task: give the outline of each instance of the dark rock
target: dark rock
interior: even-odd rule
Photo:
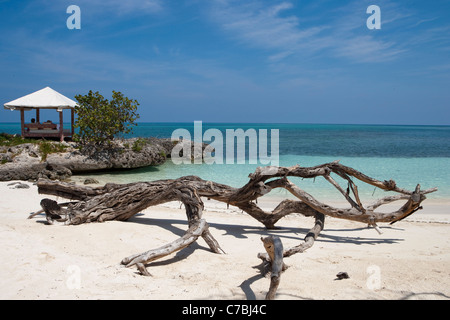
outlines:
[[[22,162],[9,162],[0,166],[0,181],[23,180],[37,179],[38,175],[41,171],[45,169],[47,163],[42,163],[38,161],[26,161]]]
[[[335,276],[337,277],[336,280],[348,279],[349,277],[348,273],[346,272],[340,272]]]
[[[16,184],[14,188],[19,189],[28,189],[31,187],[27,184],[21,183],[17,184]]]
[[[62,166],[55,164],[51,164],[47,162],[45,167],[42,171],[38,173],[38,178],[45,178],[53,180],[65,180],[71,177],[72,173],[70,170],[63,166]]]
[[[31,187],[27,184],[19,182],[14,182],[12,183],[7,184],[7,186],[14,186],[15,189],[27,189]]]
[[[85,185],[90,184],[97,184],[100,182],[93,178],[86,178],[84,181],[84,183]]]

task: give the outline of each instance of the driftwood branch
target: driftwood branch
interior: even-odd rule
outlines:
[[[133,255],[122,260],[121,263],[127,267],[137,265],[142,274],[148,276],[150,275],[146,269],[145,269],[144,265],[168,255],[184,248],[188,246],[194,242],[208,230],[208,225],[205,219],[200,219],[193,223],[182,237],[174,241],[159,248],[150,250],[146,252],[139,254]],[[219,248],[214,246],[213,251],[218,252]]]
[[[107,184],[102,187],[91,187],[47,180],[38,180],[38,192],[70,199],[70,203],[64,203],[64,207],[49,199],[42,200],[41,204],[49,224],[59,223],[69,225],[114,220],[125,221],[136,214],[149,207],[173,201],[181,201],[185,206],[189,227],[184,236],[165,246],[123,259],[122,263],[128,266],[136,265],[142,273],[146,274],[144,265],[154,260],[183,248],[194,242],[201,236],[215,253],[223,252],[209,231],[207,222],[202,218],[203,204],[201,197],[207,197],[239,208],[260,222],[268,229],[274,228],[276,223],[285,216],[294,213],[314,217],[315,223],[301,244],[283,251],[283,258],[310,248],[323,229],[325,216],[361,222],[377,228],[377,223],[386,222],[394,223],[403,219],[422,208],[421,203],[426,199],[425,195],[438,189],[421,190],[419,184],[414,191],[399,188],[393,180],[379,181],[336,161],[313,167],[260,167],[250,174],[248,183],[240,188],[234,188],[227,185],[201,179],[195,176],[189,176],[173,179],[123,184]],[[287,177],[313,178],[322,177],[337,189],[350,204],[350,208],[337,208],[319,201],[290,181]],[[276,208],[271,211],[266,211],[257,206],[256,200],[276,188],[284,188],[297,198],[297,200],[286,199],[280,202]],[[383,190],[398,193],[380,199],[364,207],[359,195],[356,180]],[[377,211],[378,207],[399,200],[406,201],[398,210],[387,213]],[[332,173],[342,178],[347,182],[347,191],[333,178]],[[261,253],[261,258],[269,261],[269,256]]]
[[[284,264],[283,259],[283,246],[281,241],[279,237],[273,236],[269,236],[261,239],[268,255],[270,259],[271,271],[271,280],[269,289],[265,299],[268,300],[273,300],[275,297],[277,289],[279,285],[282,271],[283,271],[287,268]]]

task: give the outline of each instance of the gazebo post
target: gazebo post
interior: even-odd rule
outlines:
[[[24,137],[25,132],[24,127],[24,121],[25,123],[24,116],[24,109],[22,108],[20,109],[21,123],[21,135],[23,139]]]
[[[71,110],[71,135],[73,139],[74,131],[74,114],[75,112],[73,108]]]
[[[60,122],[59,133],[60,141],[62,142],[64,140],[63,131],[63,110],[62,108],[60,112],[59,110],[57,111],[61,113],[59,115]]]
[[[36,108],[36,123],[40,123],[40,112],[39,108]]]

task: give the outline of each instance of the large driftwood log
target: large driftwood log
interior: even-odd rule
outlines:
[[[374,227],[381,222],[396,222],[421,209],[421,203],[426,199],[425,195],[438,189],[421,190],[419,185],[412,191],[402,189],[392,180],[379,181],[336,161],[313,167],[259,167],[250,175],[248,183],[240,188],[234,188],[227,185],[201,179],[195,176],[187,176],[175,179],[125,184],[109,184],[95,188],[47,180],[38,180],[39,193],[59,196],[73,201],[64,204],[65,208],[48,199],[44,199],[41,204],[50,225],[57,222],[69,225],[112,220],[124,221],[148,207],[172,201],[181,201],[185,205],[189,228],[185,236],[170,245],[124,259],[122,263],[128,266],[137,265],[144,274],[142,266],[150,261],[185,247],[201,236],[205,239],[213,252],[220,253],[221,249],[208,230],[206,221],[201,221],[202,217],[203,203],[200,197],[206,197],[238,207],[270,229],[283,217],[292,213],[297,213],[315,218],[315,224],[300,245],[283,251],[284,257],[303,251],[311,247],[323,228],[325,216],[362,222]],[[314,178],[322,177],[332,184],[350,204],[350,208],[337,208],[321,202],[291,182],[288,177]],[[285,188],[299,200],[284,199],[276,208],[269,212],[260,208],[254,201],[276,188]],[[367,206],[362,203],[354,179],[358,180],[386,191],[391,191],[398,194],[384,197]],[[380,206],[399,200],[405,200],[404,206],[390,213],[376,211]],[[333,178],[332,174],[343,178],[347,183],[347,191]],[[263,253],[260,258],[267,259]]]

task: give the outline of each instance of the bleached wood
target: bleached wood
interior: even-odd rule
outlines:
[[[280,283],[281,273],[284,269],[283,256],[283,246],[281,241],[279,237],[273,236],[269,236],[261,239],[265,249],[267,253],[270,258],[271,270],[271,279],[270,286],[265,298],[267,300],[273,300],[275,297],[277,289]]]
[[[227,185],[205,180],[195,176],[188,176],[172,179],[124,184],[107,184],[101,187],[92,187],[47,180],[38,180],[38,189],[40,193],[53,195],[73,200],[64,209],[56,207],[50,202],[41,203],[49,223],[58,221],[67,224],[77,224],[115,220],[125,221],[136,214],[149,207],[173,201],[180,201],[185,205],[189,228],[183,237],[166,246],[124,259],[126,265],[138,265],[141,271],[145,264],[152,260],[181,249],[194,242],[201,234],[213,252],[219,253],[224,252],[208,230],[206,221],[202,219],[203,205],[201,197],[217,200],[239,208],[260,222],[268,229],[272,229],[279,220],[288,214],[297,213],[315,218],[315,224],[302,243],[283,252],[284,257],[304,251],[312,246],[323,228],[325,216],[362,222],[379,229],[376,223],[385,222],[397,222],[422,208],[421,204],[426,198],[426,194],[437,191],[437,188],[421,190],[419,184],[413,192],[399,187],[393,180],[378,181],[352,168],[343,165],[336,161],[312,167],[259,167],[249,175],[249,182],[240,188],[235,188]],[[350,208],[337,208],[319,201],[290,181],[288,177],[312,178],[323,177],[341,192],[350,205]],[[396,192],[398,195],[384,197],[364,208],[353,178],[386,191]],[[284,199],[271,211],[262,210],[255,201],[275,188],[284,188],[299,200]],[[399,209],[388,213],[375,211],[379,206],[398,200],[406,201]],[[348,193],[330,176],[333,172],[348,182]],[[269,260],[263,253],[260,258]],[[350,197],[350,189],[354,197]],[[59,214],[64,212],[64,218]]]

